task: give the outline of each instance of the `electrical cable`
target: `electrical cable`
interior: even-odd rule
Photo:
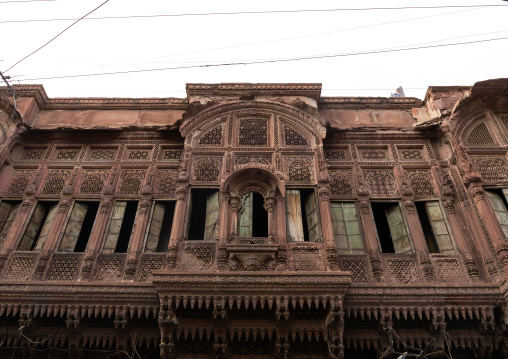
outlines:
[[[144,18],[169,17],[207,16],[243,15],[281,14],[317,12],[359,11],[388,10],[416,10],[435,9],[458,8],[478,8],[501,7],[508,7],[508,5],[491,4],[489,5],[459,5],[419,7],[389,7],[385,8],[381,7],[363,8],[349,8],[327,9],[313,9],[291,10],[255,11],[227,12],[201,13],[164,14],[142,15],[111,16],[97,17],[91,17],[84,20],[108,20],[121,19]],[[0,23],[14,23],[37,22],[71,21],[77,19],[73,18],[56,18],[54,19],[40,19],[18,20],[11,20],[1,21]]]
[[[101,7],[106,4],[110,0],[106,0],[101,4],[97,7],[80,18],[67,27],[50,40],[40,47],[34,51],[24,57],[6,70],[5,72],[9,71],[11,69],[20,63],[24,60],[37,52],[46,46],[57,38],[70,28],[80,21],[81,20]]]
[[[219,67],[230,66],[265,64],[309,60],[324,59],[375,54],[426,49],[433,48],[439,48],[451,46],[457,46],[496,41],[508,39],[508,37],[500,37],[502,38],[485,39],[466,42],[442,44],[435,45],[411,47],[394,49],[365,51],[350,53],[325,55],[321,55],[302,57],[276,59],[245,62],[236,62],[216,64],[195,65],[159,68],[151,69],[131,70],[123,71],[85,74],[69,75],[46,77],[32,78],[17,81],[33,81],[59,79],[85,77],[110,75],[136,73],[142,73],[160,71],[199,68]]]
[[[9,3],[23,3],[40,2],[49,2],[60,1],[58,0],[19,0],[17,1],[0,1],[0,4]]]

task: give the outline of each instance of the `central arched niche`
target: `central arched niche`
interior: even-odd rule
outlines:
[[[278,249],[276,223],[282,218],[277,218],[278,214],[282,212],[278,207],[283,206],[284,202],[280,200],[284,193],[284,183],[276,176],[265,168],[252,167],[242,169],[230,175],[221,186],[221,191],[230,193],[227,203],[227,215],[230,220],[228,224],[226,246],[228,254],[228,263],[231,270],[266,270],[274,268]],[[256,228],[256,226],[266,226],[266,228]]]

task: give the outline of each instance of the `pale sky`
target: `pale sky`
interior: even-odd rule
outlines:
[[[110,0],[90,17],[288,10],[420,6],[501,5],[505,7],[312,12],[263,14],[163,17],[94,20],[82,20],[41,50],[5,73],[12,77],[11,84],[43,84],[50,97],[185,97],[185,83],[260,82],[296,83],[300,82],[323,83],[322,96],[375,96],[388,97],[399,86],[403,86],[407,96],[423,98],[428,86],[471,85],[478,81],[495,78],[508,77],[508,2],[483,0],[443,1],[298,1],[212,1]],[[73,20],[44,22],[4,23],[13,20],[53,19],[78,19],[105,1],[58,0],[16,3],[0,0],[0,32],[2,36],[0,55],[0,70],[5,71],[19,60],[41,46],[71,24]],[[168,70],[149,72],[57,79],[40,79],[50,77],[187,66],[340,54],[410,47],[441,45],[499,38],[505,39],[465,45],[375,54],[276,63]]]

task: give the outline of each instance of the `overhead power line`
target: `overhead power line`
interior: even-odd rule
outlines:
[[[358,8],[315,9],[287,10],[250,11],[234,12],[193,13],[171,14],[134,15],[116,16],[92,17],[87,18],[84,20],[101,20],[124,19],[149,18],[164,17],[178,17],[201,16],[213,16],[244,15],[280,14],[309,13],[331,12],[350,11],[404,10],[444,9],[451,8],[478,8],[501,7],[508,7],[508,5],[490,4],[492,5],[460,5],[438,6],[431,6],[427,7],[423,6],[417,7],[386,7]],[[77,20],[74,18],[57,18],[53,19],[39,19],[17,20],[10,20],[0,21],[0,24],[7,23],[45,22],[64,21],[68,21]]]
[[[6,70],[5,72],[9,71],[11,69],[20,63],[24,60],[37,52],[46,46],[57,38],[81,20],[101,7],[106,4],[109,0],[107,0],[83,16],[67,27],[50,40],[40,47],[34,51],[24,57],[18,61],[13,65]]]
[[[0,1],[0,4],[7,3],[23,3],[40,2],[49,2],[60,1],[58,0],[18,0],[16,1]]]
[[[500,38],[486,39],[466,42],[421,46],[391,49],[374,50],[368,51],[349,53],[311,56],[280,59],[274,59],[250,61],[225,63],[215,64],[195,65],[149,69],[134,70],[111,72],[88,74],[66,75],[62,76],[43,77],[19,80],[20,81],[32,81],[69,78],[85,77],[111,75],[121,74],[138,73],[172,70],[215,67],[247,65],[262,64],[297,61],[344,57],[365,55],[387,53],[391,52],[408,51],[433,48],[438,48],[450,46],[456,46],[488,42],[504,40],[508,39],[508,37],[502,37]]]

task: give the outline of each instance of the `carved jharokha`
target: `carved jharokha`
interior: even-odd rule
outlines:
[[[508,79],[483,81],[471,87],[430,87],[423,101],[413,98],[321,98],[319,84],[188,84],[186,99],[49,99],[41,85],[16,86],[16,108],[5,88],[0,90],[0,356],[31,358],[326,358],[398,358],[402,353],[438,358],[505,358],[508,354],[508,282]]]

